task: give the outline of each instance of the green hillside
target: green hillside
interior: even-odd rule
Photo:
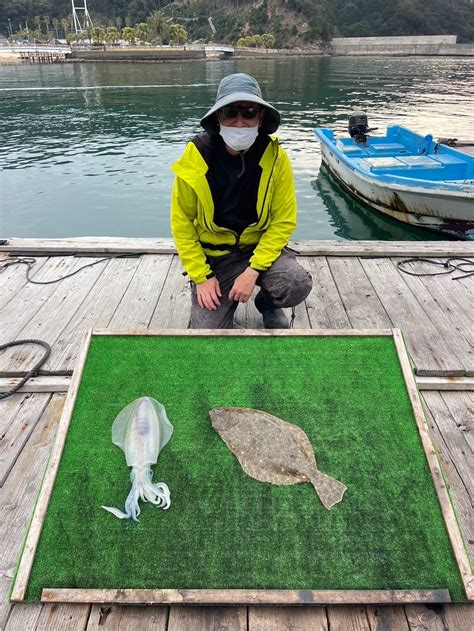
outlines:
[[[274,34],[276,47],[303,46],[328,40],[334,36],[374,36],[456,34],[460,43],[474,41],[474,3],[470,0],[343,0],[180,0],[170,3],[166,0],[88,0],[88,8],[95,26],[113,26],[120,28],[145,23],[153,11],[162,11],[166,23],[180,24],[187,32],[189,41],[204,40],[235,44],[240,37],[268,33]],[[10,27],[14,33],[24,29],[27,21],[29,29],[64,37],[64,31],[71,30],[71,0],[0,0],[0,32],[8,36]],[[209,16],[215,29],[213,34]]]

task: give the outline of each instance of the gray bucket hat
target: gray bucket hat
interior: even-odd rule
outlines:
[[[201,126],[211,135],[215,135],[219,133],[219,126],[214,114],[221,108],[232,103],[239,101],[247,101],[260,104],[265,107],[265,113],[261,127],[261,132],[269,134],[275,132],[280,123],[280,112],[263,99],[260,87],[255,78],[243,73],[237,73],[224,77],[221,81],[217,90],[216,101],[213,106],[200,121]]]

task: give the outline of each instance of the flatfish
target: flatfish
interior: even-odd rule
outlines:
[[[300,428],[279,418],[262,411],[246,408],[213,408],[209,413],[213,427],[237,458],[244,471],[254,479],[278,485],[290,485],[310,481],[323,504],[328,509],[340,502],[347,487],[342,483],[318,470],[312,445],[304,431]]]

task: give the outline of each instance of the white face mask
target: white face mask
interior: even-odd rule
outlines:
[[[220,134],[224,140],[225,144],[236,151],[243,151],[249,149],[255,141],[258,135],[259,129],[258,125],[254,127],[228,127],[221,124],[220,127]]]

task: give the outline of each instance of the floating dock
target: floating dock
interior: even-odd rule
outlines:
[[[143,607],[91,604],[9,604],[7,596],[20,548],[31,516],[84,333],[90,328],[129,329],[187,328],[189,312],[189,288],[171,240],[160,239],[81,238],[77,239],[8,239],[0,244],[0,344],[19,339],[38,338],[52,345],[52,352],[40,375],[26,384],[22,391],[0,402],[0,487],[1,502],[0,627],[8,631],[45,628],[104,629],[151,627],[164,630],[205,629],[256,630],[301,628],[315,630],[385,629],[405,631],[423,628],[456,631],[474,627],[473,605],[454,604],[431,607],[419,604],[336,606],[262,607],[256,598],[252,605],[226,607],[169,605]],[[474,556],[474,527],[472,523],[474,427],[474,275],[452,280],[459,272],[437,276],[412,276],[402,273],[396,263],[412,256],[443,262],[452,257],[474,260],[474,242],[292,241],[303,266],[313,274],[314,288],[307,300],[296,309],[295,329],[402,329],[436,445],[471,560]],[[42,352],[30,345],[4,350],[0,356],[0,390],[6,390],[38,360]],[[238,307],[235,327],[262,328],[261,317],[252,302]],[[25,264],[7,265],[16,259],[35,258],[30,277],[41,282],[53,281],[105,257],[110,258],[57,283],[38,285],[27,282]],[[409,271],[444,271],[420,262],[404,265]]]

